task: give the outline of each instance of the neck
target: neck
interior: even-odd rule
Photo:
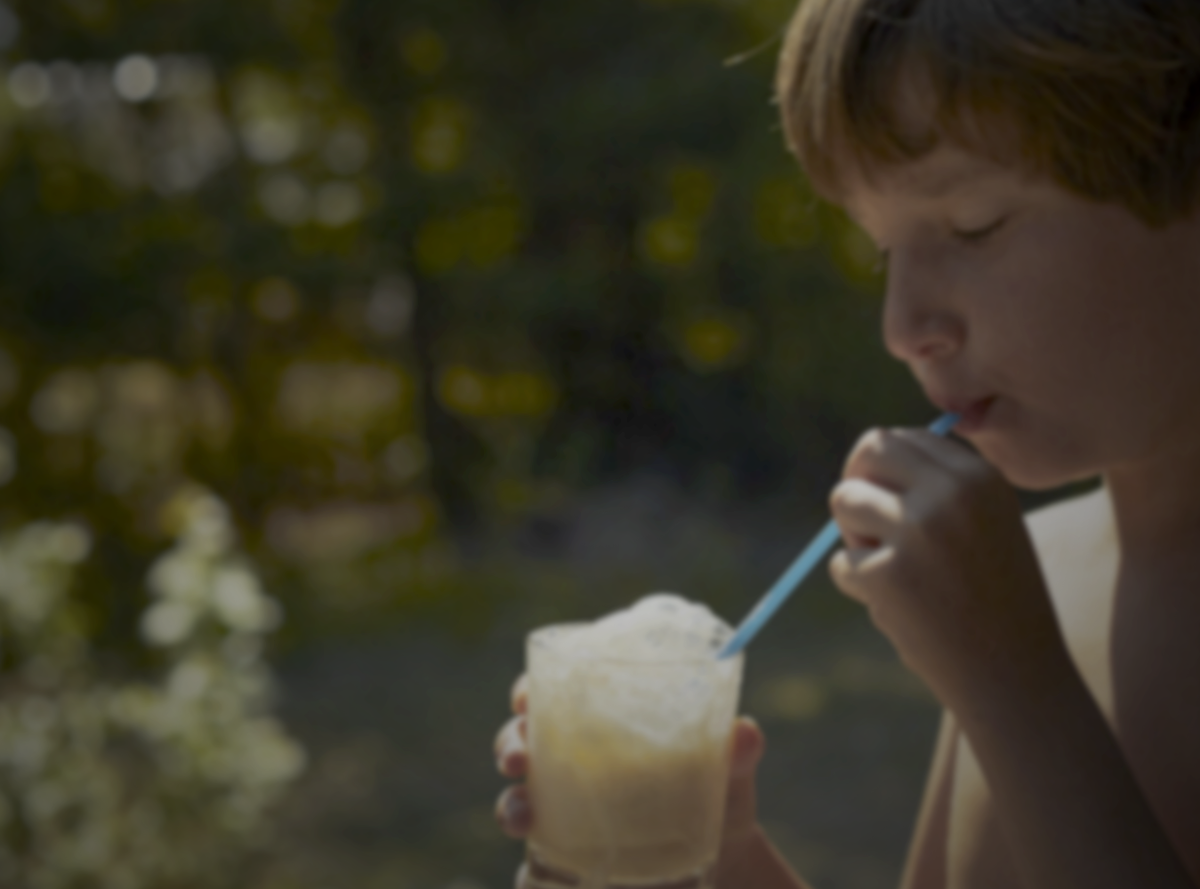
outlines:
[[[1105,475],[1105,482],[1112,504],[1123,569],[1144,570],[1169,569],[1185,561],[1200,561],[1200,458],[1200,448],[1196,453],[1171,455],[1152,464],[1120,467]]]

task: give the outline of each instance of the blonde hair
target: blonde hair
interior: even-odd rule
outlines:
[[[1200,146],[1200,0],[803,0],[789,27],[778,67],[777,90],[788,144],[820,193],[837,200],[848,174],[917,159],[943,140],[995,155],[1004,126],[1016,131],[1018,160],[1048,174],[1069,189],[1095,200],[1122,204],[1151,224],[1161,224],[1189,213],[1195,204]],[[915,84],[928,104],[928,118],[915,131],[901,110],[905,86]]]

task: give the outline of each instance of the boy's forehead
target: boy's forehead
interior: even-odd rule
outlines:
[[[860,162],[845,170],[847,199],[856,191],[881,189],[901,195],[929,199],[941,198],[980,180],[1006,176],[1020,177],[1029,175],[1029,162],[1022,163],[1022,140],[1016,123],[1003,113],[984,113],[965,107],[956,108],[948,115],[941,114],[929,77],[923,66],[909,61],[902,66],[891,94],[892,123],[910,144],[925,144],[933,147],[913,159],[893,162],[869,159],[869,152],[858,152]]]
[[[873,197],[883,196],[930,201],[948,198],[967,189],[1005,179],[1015,181],[1024,177],[1025,171],[949,142],[942,142],[930,152],[913,161],[891,164],[876,164],[856,171],[847,177],[846,206],[853,213],[856,206],[871,201]]]

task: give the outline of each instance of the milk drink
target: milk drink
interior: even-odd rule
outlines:
[[[672,595],[658,594],[594,623],[552,626],[532,633],[528,642],[530,789],[536,818],[529,846],[530,870],[534,889],[568,886],[590,889],[666,886],[693,889],[708,887],[719,844],[729,766],[731,734],[741,676],[741,657],[718,661],[716,655],[733,631],[705,607]]]

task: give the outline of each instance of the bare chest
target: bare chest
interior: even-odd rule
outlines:
[[[1195,877],[1200,883],[1200,629],[1187,617],[1176,619],[1122,604],[1136,599],[1118,594],[1116,553],[1096,550],[1083,563],[1075,561],[1068,571],[1052,563],[1046,567],[1060,621],[1073,657],[1085,681],[1112,728],[1133,773],[1161,824]],[[986,781],[968,743],[960,736],[955,758],[948,851],[948,889],[993,889],[1019,887],[1022,883],[1007,851]]]

